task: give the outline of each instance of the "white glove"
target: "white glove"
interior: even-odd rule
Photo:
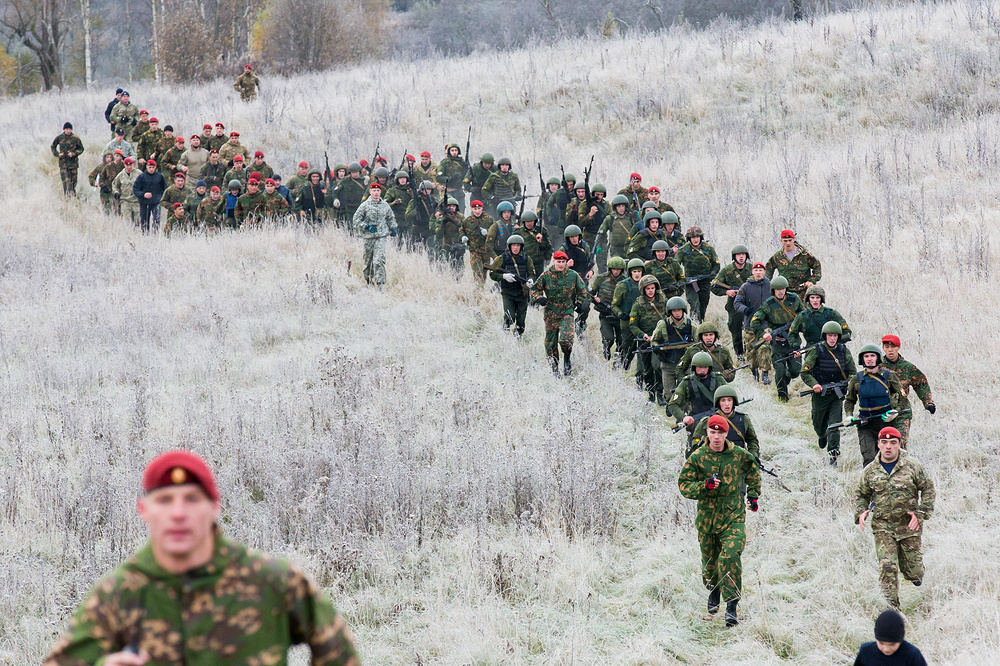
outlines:
[[[503,273],[503,279],[508,282],[511,283],[515,282],[515,277],[513,274],[509,273],[505,273],[504,275]]]
[[[340,208],[341,206],[339,199],[334,199],[333,204],[334,207],[336,208]]]
[[[488,232],[487,229],[483,228],[481,228],[481,234],[484,236],[486,236]]]
[[[467,243],[469,239],[468,238],[467,236],[463,236],[461,240],[461,241],[463,244]]]
[[[528,289],[532,288],[534,283],[532,279],[528,279],[527,284],[526,282]]]

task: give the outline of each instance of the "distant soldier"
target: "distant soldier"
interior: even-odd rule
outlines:
[[[459,201],[450,195],[444,202],[443,210],[438,212],[437,227],[435,234],[437,245],[441,251],[441,261],[447,261],[459,277],[464,271],[464,259],[466,247],[462,241],[462,228],[463,217],[459,210]]]
[[[731,254],[732,262],[721,270],[711,283],[711,290],[714,295],[726,297],[725,309],[728,316],[727,326],[732,338],[732,342],[738,361],[742,364],[745,351],[742,334],[743,324],[743,317],[737,311],[735,307],[735,299],[741,286],[751,277],[751,268],[748,264],[749,250],[745,245],[739,244],[732,247]]]
[[[649,202],[662,214],[669,212],[676,213],[674,207],[668,203],[660,200],[661,194],[660,188],[653,186],[648,189]],[[679,224],[679,216],[678,218],[677,224]],[[678,236],[682,237],[678,231]],[[664,220],[664,224],[666,224],[666,220]]]
[[[470,262],[474,278],[480,283],[485,282],[485,269],[492,255],[492,249],[487,242],[487,235],[494,222],[492,218],[484,213],[484,203],[477,199],[470,203],[471,215],[464,218],[462,225],[462,233],[470,254]]]
[[[936,407],[929,384],[925,375],[912,363],[906,360],[898,353],[901,345],[899,336],[893,335],[886,335],[882,337],[883,361],[883,367],[892,371],[899,380],[901,387],[901,396],[899,402],[900,416],[894,421],[894,425],[900,432],[900,443],[903,450],[907,449],[908,438],[912,416],[912,406],[909,400],[909,390],[913,389],[926,410],[932,415],[936,413]]]
[[[811,346],[806,352],[803,359],[801,377],[804,383],[812,389],[811,402],[811,413],[814,430],[818,438],[818,445],[820,449],[826,448],[829,454],[831,466],[836,467],[840,453],[840,429],[829,431],[828,427],[832,424],[841,422],[843,418],[842,411],[847,382],[857,371],[853,358],[842,341],[843,330],[836,321],[828,321],[823,325],[822,334],[824,339],[820,344]],[[830,385],[844,383],[839,388]]]
[[[185,151],[185,139],[179,136],[174,139],[174,145],[162,153],[161,157],[158,161],[160,168],[162,174],[163,172],[164,177],[170,179],[174,174],[178,172],[178,164],[182,155]]]
[[[150,130],[150,113],[146,110],[140,110],[138,123],[136,125],[133,129],[132,136],[132,141],[133,145],[137,144],[143,134]]]
[[[494,174],[495,168],[493,155],[489,153],[484,153],[478,162],[472,164],[465,178],[464,183],[466,191],[470,193],[472,200],[484,200],[482,189],[490,175]]]
[[[123,91],[121,100],[112,110],[110,117],[112,122],[115,123],[115,131],[122,129],[126,141],[131,142],[134,127],[138,124],[139,112],[137,107],[131,104],[128,91]]]
[[[574,196],[567,204],[565,211],[565,217],[563,221],[563,228],[573,225],[580,226],[579,213],[580,207],[585,205],[587,196],[587,185],[583,182],[577,182],[572,190]]]
[[[418,186],[417,197],[409,202],[405,214],[409,229],[412,242],[416,244],[426,245],[430,234],[430,224],[436,211],[437,203],[434,197],[434,187],[432,182],[425,180]],[[428,249],[428,253],[432,252],[432,247]]]
[[[164,137],[165,133],[159,127],[159,121],[155,116],[149,119],[149,130],[142,134],[138,142],[137,148],[138,164],[140,168],[145,168],[146,161],[151,159],[156,160],[158,156],[159,147]]]
[[[694,355],[691,361],[691,371],[678,382],[666,407],[666,412],[675,419],[677,425],[685,426],[688,433],[688,446],[692,447],[694,430],[697,423],[695,416],[712,410],[715,406],[714,395],[718,388],[728,383],[721,373],[711,370],[714,362],[709,354],[702,352]]]
[[[644,275],[643,262],[639,259],[632,259],[627,264],[627,278],[620,281],[616,284],[611,306],[613,314],[619,318],[622,331],[622,348],[620,355],[622,368],[628,370],[635,355],[637,344],[628,326],[631,311],[634,304],[640,295],[639,283]],[[638,373],[635,378],[638,386],[642,389],[642,376]]]
[[[219,187],[220,191],[228,182],[225,178],[227,167],[219,160],[218,151],[213,149],[208,152],[208,160],[202,169],[201,178],[206,181],[208,188],[215,187]]]
[[[707,446],[701,446],[685,462],[678,480],[680,492],[685,498],[699,500],[695,523],[702,557],[702,572],[704,585],[709,590],[708,607],[709,619],[718,613],[720,601],[726,601],[725,620],[726,628],[738,625],[737,606],[742,594],[742,566],[741,557],[746,541],[745,524],[746,516],[742,488],[746,488],[747,507],[755,513],[759,507],[758,500],[761,490],[761,479],[757,463],[751,453],[727,440],[730,426],[726,418],[714,414],[706,424]]]
[[[631,238],[629,231],[632,223],[633,214],[629,213],[628,200],[623,194],[618,194],[610,200],[612,211],[603,221],[598,231],[598,237],[608,233],[607,245],[607,257],[621,257],[625,259]]]
[[[756,261],[751,268],[751,277],[740,286],[734,301],[734,308],[742,317],[742,338],[744,351],[751,366],[751,371],[755,380],[760,381],[766,385],[770,383],[769,372],[771,368],[770,346],[763,341],[759,341],[752,329],[751,323],[754,315],[760,307],[770,296],[770,282],[765,275],[765,263]]]
[[[245,167],[244,157],[241,155],[236,155],[233,159],[233,167],[227,171],[223,177],[223,181],[227,183],[236,180],[240,182],[241,188],[245,188],[246,184],[250,177],[250,173]],[[220,163],[223,161],[220,159]]]
[[[134,167],[135,158],[129,157],[123,160],[124,168],[115,178],[112,184],[112,197],[118,202],[119,212],[125,219],[130,221],[135,226],[139,226],[139,205],[133,190],[134,183],[139,174]]]
[[[184,206],[185,212],[191,222],[196,224],[196,214],[201,202],[208,196],[207,191],[207,183],[203,180],[196,181],[194,189],[190,192],[184,202]]]
[[[227,143],[229,139],[225,132],[225,127],[223,123],[217,122],[214,126],[214,132],[208,145],[208,149],[218,151]]]
[[[112,136],[113,138],[115,131],[115,124],[111,119],[111,113],[115,106],[121,101],[122,93],[124,92],[122,88],[117,88],[115,96],[109,103],[106,108],[104,116],[107,123],[109,123]]]
[[[513,326],[515,335],[519,337],[524,333],[526,314],[529,298],[529,290],[534,283],[531,277],[535,272],[532,261],[523,250],[525,241],[520,235],[512,234],[506,240],[507,247],[506,251],[495,257],[488,266],[491,278],[500,285],[504,316],[503,327],[506,332]],[[548,341],[546,341],[546,349],[548,352]]]
[[[640,347],[646,352],[638,354],[636,370],[636,380],[642,390],[648,391],[648,399],[661,405],[665,403],[660,379],[655,370],[648,345],[659,322],[665,320],[667,316],[666,299],[660,291],[658,280],[654,276],[646,275],[640,279],[639,286],[640,295],[634,303],[629,318],[629,333],[635,340],[641,340]]]
[[[597,241],[600,229],[603,222],[612,211],[611,207],[606,199],[607,189],[603,184],[598,183],[593,186],[591,200],[589,204],[585,200],[578,205],[577,225],[581,227],[585,244],[595,249],[595,269],[603,270],[606,265],[607,251],[599,252],[595,248],[601,247]]]
[[[686,233],[687,242],[679,248],[676,255],[677,261],[683,266],[687,279],[702,276],[699,280],[686,285],[685,290],[685,297],[691,308],[691,314],[693,319],[698,322],[704,321],[711,294],[710,290],[712,281],[720,269],[720,263],[714,248],[704,241],[704,234],[699,226],[691,226]]]
[[[179,203],[183,204],[193,189],[186,187],[186,176],[182,173],[176,173],[173,179],[173,183],[166,189],[161,200],[161,205],[165,210],[167,214],[170,214],[175,203]]]
[[[233,86],[234,90],[240,93],[241,100],[244,102],[250,102],[255,99],[260,85],[260,80],[252,72],[252,66],[249,64],[245,64],[243,73],[238,77]]]
[[[216,186],[212,186],[209,191],[209,195],[201,201],[196,212],[196,220],[199,226],[207,232],[212,233],[221,230],[225,217],[225,202],[222,198],[220,188]]]
[[[804,309],[802,302],[796,294],[788,289],[788,280],[783,276],[779,275],[770,282],[771,295],[760,307],[751,319],[751,328],[756,338],[770,344],[770,349],[775,368],[775,383],[779,402],[788,402],[788,384],[799,375],[801,364],[799,359],[794,353],[800,348],[800,339],[798,334],[793,335],[788,331],[797,314]]]
[[[379,166],[372,171],[369,183],[376,182],[382,186],[382,199],[387,201],[386,192],[389,188],[390,171],[384,166]],[[364,199],[367,199],[370,194],[370,189],[365,190]]]
[[[703,352],[709,354],[713,362],[712,371],[721,373],[727,382],[731,382],[735,375],[732,353],[721,342],[718,328],[713,322],[705,321],[697,327],[697,343],[686,349],[677,366],[676,375],[682,377],[686,375],[690,367],[692,358],[698,353]]]
[[[482,191],[483,196],[492,210],[496,210],[499,203],[503,201],[507,201],[512,203],[520,198],[522,194],[521,183],[516,173],[512,171],[511,160],[506,157],[501,157],[498,161],[498,170],[489,176],[483,186]]]
[[[556,238],[563,234],[566,224],[566,216],[569,205],[574,196],[575,176],[571,173],[566,173],[565,180],[555,179],[549,180],[555,180],[557,187],[553,194],[549,196],[546,205],[545,223],[552,237]],[[551,185],[549,186],[551,192]]]
[[[603,355],[606,360],[611,360],[612,356],[611,347],[615,347],[615,366],[620,366],[623,347],[621,320],[611,309],[614,298],[614,292],[619,282],[629,279],[625,276],[626,261],[621,256],[613,256],[608,261],[608,271],[594,276],[590,285],[590,292],[598,306]],[[602,306],[606,306],[606,310]]]
[[[274,171],[272,167],[266,163],[264,153],[259,150],[255,151],[252,163],[248,167],[251,171],[259,173],[263,179],[272,178]]]
[[[191,228],[190,222],[182,203],[176,203],[170,208],[163,226],[163,232],[165,236],[170,236],[173,232],[182,233],[190,232]]]
[[[188,178],[197,181],[203,178],[202,174],[209,158],[209,152],[202,148],[202,139],[200,135],[191,135],[189,139],[189,147],[181,155],[177,163],[177,168],[188,176]]]
[[[113,156],[109,153],[102,154],[102,163],[98,164],[88,175],[88,181],[91,187],[98,188],[102,207],[106,213],[110,211],[110,183],[105,184],[101,177],[103,170],[113,162]]]
[[[592,279],[596,267],[590,253],[590,247],[582,238],[582,233],[578,225],[570,225],[564,230],[565,240],[561,249],[568,257],[568,266],[578,273],[585,281]],[[577,311],[576,323],[578,334],[581,335],[585,332],[590,311],[588,298]]]
[[[842,316],[836,310],[825,305],[825,290],[816,284],[807,289],[804,304],[804,310],[798,314],[790,329],[791,334],[801,334],[808,346],[820,344],[823,340],[822,329],[826,323],[832,321],[841,327],[841,342],[849,342],[851,338],[851,330]]]
[[[626,196],[630,210],[633,214],[641,209],[642,205],[649,199],[649,191],[641,185],[642,178],[640,174],[635,172],[630,175],[630,182],[628,186],[620,190],[618,194]]]
[[[447,147],[447,155],[438,165],[436,172],[436,182],[444,188],[444,197],[452,197],[459,203],[458,211],[464,214],[465,193],[463,189],[464,181],[468,170],[463,159],[461,159],[461,150],[458,144],[452,143]]]
[[[395,176],[395,182],[385,193],[384,198],[394,213],[398,230],[397,239],[400,244],[409,239],[409,225],[406,220],[405,212],[412,198],[412,190],[409,185],[408,173],[404,170],[399,170]],[[479,274],[479,281],[483,281],[481,268]],[[475,265],[473,267],[475,273]]]
[[[926,520],[930,519],[934,510],[935,492],[932,480],[919,462],[900,448],[900,433],[894,427],[883,427],[878,434],[877,458],[865,465],[855,495],[854,519],[863,532],[867,518],[871,515],[876,554],[879,560],[879,579],[882,592],[892,609],[899,609],[898,572],[917,586],[921,586],[924,573],[921,548],[922,529]]]
[[[117,211],[117,202],[113,195],[113,182],[118,175],[124,168],[123,152],[119,149],[113,150],[113,159],[111,163],[103,166],[100,173],[101,199],[105,206],[106,212]]]
[[[520,217],[521,227],[520,233],[524,239],[524,252],[532,259],[535,272],[530,277],[537,279],[545,268],[548,261],[552,254],[553,249],[546,229],[538,224],[537,214],[533,211],[527,210]]]
[[[735,409],[740,400],[735,387],[727,384],[716,389],[714,396],[716,414],[727,420],[730,427],[726,439],[731,442],[734,446],[745,449],[759,462],[760,456],[759,441],[749,415]],[[707,423],[711,416],[706,416],[699,421],[694,430],[692,442],[693,448],[685,452],[688,458],[695,449],[705,443],[707,432]]]
[[[208,152],[210,149],[210,144],[212,140],[212,134],[213,126],[209,123],[205,123],[202,128],[202,132],[199,136],[201,148]]]
[[[362,168],[359,163],[355,162],[349,165],[348,169],[349,177],[342,180],[338,183],[333,193],[333,207],[339,211],[338,219],[344,222],[353,219],[355,213],[362,202],[366,188],[362,178]]]
[[[653,247],[658,241],[665,243],[665,237],[660,229],[661,221],[661,214],[654,210],[647,210],[644,216],[644,227],[632,237],[627,250],[627,259],[638,258],[646,262],[653,258]]]
[[[661,221],[664,238],[670,247],[672,256],[676,259],[678,250],[685,242],[685,238],[678,228],[679,224],[679,219],[675,212],[671,211],[661,212],[662,221]]]
[[[73,125],[68,121],[63,124],[63,131],[53,141],[51,145],[51,153],[57,157],[59,166],[64,195],[76,197],[76,188],[78,175],[79,157],[85,150],[81,140],[73,132]]]
[[[164,126],[161,138],[155,152],[156,156],[156,160],[162,167],[166,153],[175,146],[176,142],[173,127],[169,124]],[[170,174],[163,174],[169,179]]]
[[[687,349],[696,344],[695,330],[691,321],[687,315],[688,305],[681,296],[674,296],[667,299],[666,307],[669,315],[658,324],[651,337],[651,344],[662,347],[653,352],[654,369],[658,366],[661,378],[662,394],[669,400],[677,385],[677,379],[684,376],[677,374],[677,366]]]
[[[236,208],[244,186],[240,181],[234,179],[229,182],[227,192],[223,196],[222,212],[224,217],[224,222],[226,226],[232,229],[240,228],[236,218]]]
[[[507,245],[507,238],[511,235],[518,232],[521,224],[514,214],[515,210],[514,205],[508,201],[504,201],[496,206],[497,219],[487,232],[486,243],[494,255],[501,255]]]
[[[260,182],[254,178],[250,178],[246,185],[246,192],[238,198],[234,212],[235,222],[242,228],[258,226],[262,223],[266,214],[266,199],[264,193],[259,190]]]
[[[797,294],[799,298],[804,300],[806,290],[820,280],[822,275],[820,262],[795,240],[795,232],[789,229],[784,229],[780,235],[782,248],[769,258],[766,264],[766,275],[773,280],[773,274],[775,270],[789,281],[789,289]]]
[[[309,163],[303,160],[298,163],[295,174],[287,180],[287,186],[293,197],[294,197],[298,189],[309,181]]]
[[[113,139],[107,144],[102,152],[105,153],[114,153],[115,150],[120,150],[123,155],[123,159],[126,157],[136,157],[136,151],[130,143],[124,140],[124,130],[116,130]]]
[[[140,216],[140,226],[143,233],[147,233],[152,229],[154,231],[158,230],[160,222],[160,201],[167,188],[167,184],[161,173],[158,172],[156,161],[151,159],[145,163],[146,170],[137,176],[133,184],[133,192],[139,202]]]
[[[415,182],[432,181],[433,183],[436,178],[437,165],[431,161],[431,153],[428,151],[422,151],[420,154],[420,160],[419,164],[415,164],[412,168]]]
[[[300,642],[310,645],[313,665],[355,666],[359,664],[347,624],[326,598],[298,569],[284,561],[251,550],[223,536],[220,526],[220,496],[213,473],[201,457],[186,451],[170,451],[154,459],[145,469],[137,511],[149,530],[147,545],[97,583],[70,620],[68,631],[58,640],[43,666],[175,664],[199,662],[217,664],[285,663],[289,647]]]
[[[869,344],[862,347],[858,355],[858,365],[862,369],[850,377],[844,402],[844,410],[848,417],[853,416],[855,404],[859,407],[858,418],[861,420],[857,427],[859,443],[864,466],[868,466],[877,457],[876,435],[887,420],[892,421],[891,411],[898,410],[902,393],[900,381],[895,373],[882,366],[882,351],[874,345]]]
[[[585,282],[575,270],[568,268],[568,257],[564,251],[558,251],[553,254],[552,264],[531,287],[531,301],[544,308],[543,315],[545,331],[545,349],[553,374],[559,374],[559,354],[561,349],[563,357],[563,375],[568,376],[572,374],[571,355],[574,341],[573,322],[573,311],[581,312],[588,299]]]
[[[356,208],[353,217],[353,223],[357,232],[363,240],[363,274],[367,284],[373,284],[380,289],[384,286],[386,279],[385,263],[386,237],[396,237],[398,230],[394,215],[389,204],[382,199],[382,185],[374,181],[369,187],[370,196]]]
[[[233,131],[229,135],[229,140],[218,149],[220,161],[228,165],[233,161],[237,155],[241,156],[246,163],[250,158],[249,150],[244,145],[240,143],[240,136],[239,132]]]

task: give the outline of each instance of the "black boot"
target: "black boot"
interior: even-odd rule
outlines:
[[[666,402],[662,391],[656,391],[655,393],[657,406],[666,406]]]
[[[568,377],[572,374],[572,367],[570,355],[571,355],[571,351],[564,350],[563,354],[563,374]]]
[[[707,607],[708,613],[713,615],[717,613],[719,609],[721,593],[719,586],[710,591]]]
[[[829,452],[830,458],[829,464],[836,469],[838,466],[839,450],[832,450]]]
[[[819,438],[818,441],[818,445],[820,449],[825,449],[827,444],[827,442],[826,438]],[[831,453],[832,455],[832,450]]]
[[[560,377],[559,368],[559,361],[558,350],[556,353],[548,357],[551,369],[553,373],[556,377]]]
[[[767,371],[763,371],[761,379],[761,382],[765,385],[770,385],[771,381],[769,377],[769,372]]]
[[[755,368],[751,370],[754,380],[758,382],[760,381],[760,373],[758,369]]]
[[[725,621],[726,627],[730,628],[738,625],[737,608],[738,600],[733,599],[726,602]]]

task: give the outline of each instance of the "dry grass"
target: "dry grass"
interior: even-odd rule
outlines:
[[[814,445],[804,401],[778,407],[770,393],[740,380],[768,458],[795,492],[785,495],[766,479],[762,513],[748,519],[743,626],[731,632],[704,623],[692,505],[675,490],[682,443],[585,341],[577,355],[578,376],[567,383],[550,377],[542,360],[540,316],[533,310],[523,343],[501,334],[498,297],[428,266],[421,256],[390,253],[387,292],[368,291],[358,275],[359,246],[334,230],[313,234],[293,228],[211,238],[143,238],[96,212],[91,195],[79,205],[62,203],[48,141],[70,117],[88,146],[87,171],[104,139],[101,95],[73,92],[3,103],[0,109],[0,339],[2,420],[0,646],[12,663],[37,662],[95,577],[125,557],[144,536],[132,507],[142,463],[167,446],[192,446],[213,461],[225,493],[226,532],[253,545],[294,557],[328,587],[353,624],[367,663],[637,663],[848,663],[881,607],[871,537],[852,526],[849,498],[861,463],[851,436],[839,472],[830,472]],[[578,171],[597,152],[595,177],[618,189],[636,169],[722,250],[744,241],[758,257],[774,252],[778,230],[791,224],[824,264],[828,301],[846,316],[861,343],[894,331],[932,383],[940,412],[916,414],[912,447],[938,483],[938,506],[926,533],[926,584],[901,590],[911,638],[934,664],[988,662],[999,648],[998,424],[986,402],[998,363],[996,249],[1000,34],[993,2],[964,2],[866,11],[748,29],[722,24],[703,34],[680,30],[627,41],[586,41],[434,64],[391,63],[266,83],[260,104],[240,106],[224,81],[197,88],[135,88],[139,103],[188,134],[204,122],[222,120],[287,175],[298,159],[370,157],[377,139],[388,156],[440,147],[474,127],[473,150],[509,155],[530,188],[535,160],[551,175],[561,162]]]

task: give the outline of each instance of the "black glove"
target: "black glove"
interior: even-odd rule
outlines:
[[[618,318],[623,321],[627,321],[631,318],[629,314],[622,313]]]
[[[714,474],[706,480],[705,485],[706,489],[713,490],[717,489],[720,484],[720,477],[716,474]]]
[[[575,311],[579,314],[583,314],[586,310],[585,311],[585,306],[581,303],[577,302],[574,307]]]
[[[537,299],[537,304],[541,306],[543,306],[547,305],[547,297],[543,296]]]
[[[936,413],[936,407],[933,403],[928,405],[927,406],[926,404],[925,409],[932,414],[932,415]]]
[[[754,497],[748,497],[748,504],[751,511],[757,512],[759,508],[758,503],[758,498]]]

